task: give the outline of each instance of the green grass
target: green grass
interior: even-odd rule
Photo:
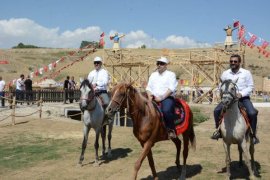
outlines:
[[[208,120],[209,118],[206,114],[202,113],[200,109],[196,107],[191,107],[191,109],[193,113],[193,120],[194,124],[202,123],[203,122]]]
[[[52,139],[48,138],[44,138],[34,135],[25,135],[21,134],[14,137],[10,137],[1,138],[0,143],[0,169],[5,168],[14,170],[15,169],[20,169],[20,168],[32,166],[40,162],[50,160],[54,160],[61,159],[63,154],[67,152],[74,152],[77,150],[76,147],[68,147],[71,143],[67,140]]]

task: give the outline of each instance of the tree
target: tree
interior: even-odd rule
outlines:
[[[144,49],[146,49],[146,45],[144,44],[139,48]]]
[[[92,45],[90,46],[97,48],[101,48],[99,46],[99,42],[93,41],[89,42],[91,41],[82,41],[80,47],[81,48],[83,48],[89,45]]]

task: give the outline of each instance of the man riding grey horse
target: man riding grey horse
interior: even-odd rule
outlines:
[[[250,96],[252,93],[253,88],[254,90],[254,84],[251,72],[250,71],[240,67],[241,61],[241,56],[240,56],[236,54],[230,57],[230,68],[231,69],[225,70],[221,76],[221,80],[224,81],[230,79],[234,81],[237,80],[236,84],[238,88],[237,98],[238,97],[239,98],[239,102],[241,102],[246,109],[246,111],[250,120],[251,127],[252,131],[253,141],[254,144],[258,144],[259,140],[256,135],[257,118],[258,112],[254,107],[251,101],[250,100]],[[214,116],[216,128],[217,129],[210,138],[218,140],[221,136],[220,130],[218,129],[220,122],[220,117],[222,116],[221,112],[223,108],[223,104],[219,103],[217,107],[215,108],[214,112]]]
[[[110,79],[109,73],[104,69],[102,67],[102,58],[97,56],[93,59],[95,69],[90,72],[88,76],[88,79],[89,81],[92,85],[95,91],[95,94],[101,97],[101,98],[103,105],[104,110],[105,110],[109,103],[110,99],[107,91],[107,87],[109,83]],[[106,116],[106,118],[104,118],[104,124],[107,124],[112,122],[112,120]]]

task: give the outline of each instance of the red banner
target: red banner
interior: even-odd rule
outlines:
[[[10,63],[6,60],[0,60],[0,64],[8,64]]]

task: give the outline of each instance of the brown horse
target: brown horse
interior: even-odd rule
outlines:
[[[152,102],[147,99],[138,91],[130,84],[122,83],[115,86],[112,91],[112,96],[111,101],[106,111],[107,111],[108,115],[112,115],[118,111],[122,108],[126,108],[133,122],[133,133],[140,143],[143,149],[141,153],[139,158],[135,164],[133,179],[137,179],[137,175],[142,163],[146,156],[147,156],[149,163],[154,179],[158,179],[155,167],[151,149],[157,141],[168,140],[168,134],[166,129],[161,120],[160,121],[161,116],[157,109],[154,106]],[[188,156],[189,146],[189,141],[191,142],[192,148],[196,146],[194,129],[193,128],[192,116],[192,112],[190,112],[190,121],[188,129],[182,134],[183,136],[184,145],[183,156],[184,160],[180,179],[185,179],[186,173],[186,161]],[[180,168],[180,160],[181,140],[177,137],[174,139],[172,139],[177,149],[176,158],[175,162],[178,168]]]

